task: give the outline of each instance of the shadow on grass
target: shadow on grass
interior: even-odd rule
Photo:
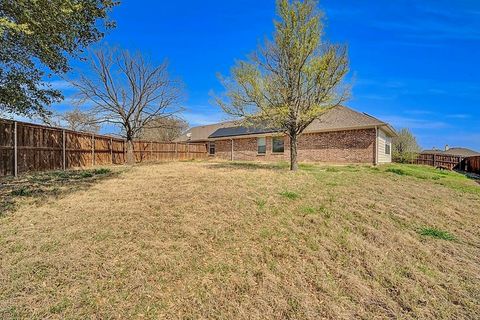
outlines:
[[[472,173],[463,171],[455,170],[455,172],[456,172],[463,175],[468,178],[474,181],[479,184],[480,184],[480,174]]]
[[[19,202],[32,202],[37,204],[41,204],[51,198],[58,198],[70,193],[81,190],[86,190],[98,181],[117,176],[120,172],[113,172],[109,169],[105,168],[96,168],[98,169],[80,170],[58,171],[44,172],[21,176],[18,178],[9,177],[0,179],[0,217],[7,213],[15,211]]]

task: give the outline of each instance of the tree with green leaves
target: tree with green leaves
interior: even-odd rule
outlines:
[[[408,163],[414,160],[416,156],[420,153],[421,149],[417,142],[415,137],[411,131],[406,128],[397,131],[398,135],[392,139],[392,156],[394,161],[402,163]]]
[[[49,113],[47,106],[63,98],[60,92],[49,85],[45,78],[52,77],[51,73],[59,75],[65,74],[69,69],[69,58],[77,56],[88,45],[101,39],[105,30],[114,26],[113,22],[107,20],[107,14],[118,2],[113,0],[0,0],[0,111],[27,116],[38,115],[45,118]]]
[[[280,19],[274,22],[275,30],[273,41],[266,41],[265,45],[252,55],[248,61],[239,61],[231,71],[232,75],[230,79],[220,78],[226,89],[226,96],[215,99],[226,113],[241,119],[244,124],[260,125],[283,130],[290,140],[290,170],[298,169],[297,158],[297,146],[298,138],[309,124],[329,109],[338,105],[345,101],[349,90],[342,80],[349,70],[346,46],[329,44],[323,40],[323,14],[318,8],[317,2],[313,0],[298,1],[277,0],[277,12]]]

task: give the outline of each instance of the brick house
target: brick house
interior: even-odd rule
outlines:
[[[298,139],[298,160],[306,162],[353,163],[366,163],[375,164],[391,162],[391,138],[396,135],[395,131],[390,125],[367,114],[358,112],[343,106],[339,106],[330,110],[311,123]],[[207,145],[209,154],[213,157],[228,160],[247,160],[270,161],[290,160],[289,138],[280,130],[239,126],[236,122],[231,121],[204,126],[193,127],[175,141],[182,142],[203,142]]]

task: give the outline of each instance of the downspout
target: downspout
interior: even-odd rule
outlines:
[[[378,145],[378,128],[379,127],[375,126],[375,132],[376,136],[375,143],[375,155],[374,164],[377,165],[378,165],[378,148],[379,150]]]
[[[234,159],[234,142],[232,137],[231,142],[231,161],[235,160]]]

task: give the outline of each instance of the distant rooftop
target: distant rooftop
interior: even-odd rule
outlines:
[[[461,156],[463,157],[476,156],[480,155],[480,153],[476,151],[467,148],[459,147],[450,147],[446,146],[445,150],[435,149],[437,148],[427,150],[423,150],[422,153],[427,154],[436,154],[455,155]]]

